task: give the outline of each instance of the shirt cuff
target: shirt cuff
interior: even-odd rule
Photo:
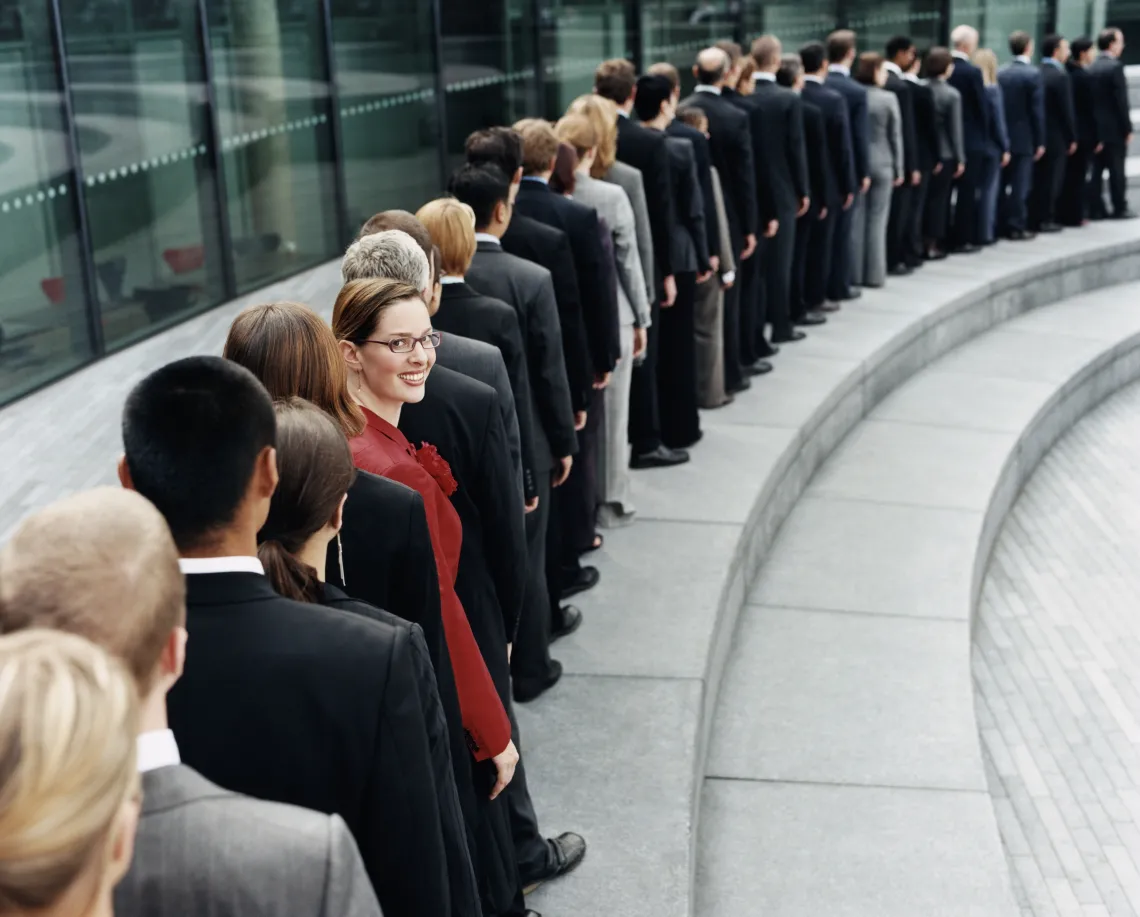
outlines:
[[[736,273],[733,269],[721,275],[721,281],[723,284],[732,283],[735,281]]]

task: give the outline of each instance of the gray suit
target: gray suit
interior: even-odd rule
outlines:
[[[868,169],[871,181],[863,213],[864,231],[853,234],[858,240],[853,259],[854,283],[875,287],[885,284],[887,269],[887,231],[894,180],[904,176],[904,164],[901,117],[897,95],[879,87],[868,87],[867,94],[869,132],[868,153]]]
[[[490,386],[496,390],[510,454],[520,492],[524,491],[520,431],[513,392],[502,354],[498,348],[490,344],[453,334],[445,334],[440,347],[436,352],[437,361],[440,365]]]
[[[935,79],[928,82],[935,101],[936,123],[939,147],[939,155],[942,160],[951,160],[961,164],[967,160],[964,146],[962,105],[961,96],[958,90],[943,80]]]
[[[636,237],[646,291],[646,301],[651,304],[655,296],[654,279],[653,240],[643,179],[640,171],[625,163],[616,160],[607,172],[604,180],[617,185],[625,191],[633,211]],[[648,327],[651,323],[651,313],[647,310],[645,314],[638,316],[637,327]]]
[[[183,764],[155,769],[142,774],[144,797],[131,869],[114,891],[114,912],[119,917],[378,917],[382,913],[352,836],[341,818],[293,806],[253,799],[223,790]]]
[[[717,408],[727,403],[724,374],[723,335],[722,331],[724,296],[721,286],[724,276],[737,270],[733,259],[731,239],[722,187],[717,169],[712,166],[711,173],[714,203],[720,237],[720,265],[716,274],[697,286],[694,325],[696,347],[698,394],[700,406],[704,408]]]

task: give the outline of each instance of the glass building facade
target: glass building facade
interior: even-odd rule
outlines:
[[[1006,35],[1014,29],[1092,33],[1115,13],[1128,32],[1137,0],[36,0],[0,0],[0,405],[104,355],[251,290],[338,256],[365,218],[382,208],[414,209],[441,190],[470,130],[535,114],[556,118],[577,95],[590,91],[599,60],[624,55],[642,67],[661,59],[678,65],[686,82],[695,53],[713,41],[776,33],[790,50],[841,25],[857,30],[861,48],[879,48],[891,34],[908,33],[922,46],[945,41],[952,24],[969,23],[1004,57]]]

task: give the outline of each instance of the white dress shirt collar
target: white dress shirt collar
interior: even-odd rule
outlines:
[[[496,245],[501,245],[500,239],[492,234],[484,232],[475,232],[476,243],[483,242],[492,243]]]
[[[231,556],[227,557],[197,558],[181,558],[179,562],[183,575],[200,574],[233,573],[235,572],[264,574],[264,568],[260,561],[257,557],[245,556]]]
[[[756,71],[753,75],[755,80],[771,82],[775,82],[776,78],[776,74],[765,71]]]
[[[804,75],[805,82],[810,82],[822,85],[824,81],[822,80],[824,79],[816,75]]]
[[[445,276],[440,278],[441,285],[445,285],[460,284],[464,282],[464,277],[460,276]]]
[[[1024,55],[1018,55],[1013,58],[1014,62],[1025,64],[1031,64],[1031,60],[1028,56]]]
[[[137,753],[137,771],[143,773],[165,767],[181,764],[180,753],[173,732],[169,729],[147,731],[138,735],[136,743]]]
[[[959,50],[956,49],[952,51],[952,56],[957,59],[969,62],[969,55]]]
[[[905,79],[913,83],[918,84],[921,82],[918,76],[914,74],[908,73],[903,73],[902,75],[903,79]]]
[[[623,117],[629,120],[629,113],[619,107],[618,112],[619,117]]]
[[[1064,68],[1063,64],[1055,58],[1045,58],[1041,61],[1043,65],[1050,65],[1063,70]]]
[[[704,92],[719,96],[721,95],[722,87],[718,86],[701,84],[696,86],[694,92]]]
[[[836,73],[848,77],[850,76],[850,67],[840,64],[830,64],[828,68],[828,73]]]
[[[890,72],[900,77],[903,75],[900,67],[892,61],[884,61],[883,66]]]
[[[522,175],[522,181],[529,181],[539,183],[544,185],[548,185],[548,179],[537,176],[531,175]]]

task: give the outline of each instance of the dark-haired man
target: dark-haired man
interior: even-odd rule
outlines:
[[[931,86],[919,79],[920,60],[917,54],[903,73],[904,78],[912,88],[915,114],[915,125],[917,144],[917,163],[921,176],[921,182],[915,190],[915,198],[905,230],[904,248],[908,266],[915,268],[925,263],[925,217],[931,183],[936,168],[940,169],[940,146],[935,96]]]
[[[1039,232],[1056,232],[1062,228],[1057,219],[1056,208],[1062,185],[1066,162],[1077,150],[1077,129],[1071,81],[1064,66],[1069,56],[1068,41],[1059,35],[1048,35],[1042,42],[1041,74],[1043,87],[1046,134],[1045,153],[1036,163],[1030,210],[1030,229]]]
[[[376,665],[392,655],[377,622],[352,613],[284,599],[271,588],[257,557],[257,539],[277,483],[275,414],[269,394],[249,371],[220,357],[191,357],[167,365],[142,380],[128,395],[121,424],[125,451],[119,470],[123,484],[147,497],[163,514],[180,554],[187,591],[187,629],[193,633],[193,647],[182,678],[169,695],[169,717],[186,763],[226,788],[258,797],[341,815],[353,833],[385,914],[449,913],[457,905],[467,914],[478,914],[478,899],[457,901],[448,867],[422,715],[416,730],[407,717],[406,697],[416,695],[411,665]],[[509,773],[516,757],[512,744],[503,765]]]
[[[1101,148],[1100,144],[1092,79],[1087,69],[1096,55],[1093,41],[1085,36],[1071,42],[1071,54],[1066,66],[1072,85],[1078,137],[1077,151],[1067,160],[1061,195],[1058,205],[1058,218],[1063,225],[1078,227],[1084,224],[1088,216],[1088,177],[1093,160]]]
[[[909,36],[895,36],[888,41],[885,47],[884,67],[887,72],[885,88],[896,96],[900,108],[904,154],[904,182],[892,192],[887,234],[887,261],[889,273],[896,276],[910,273],[912,269],[906,256],[905,243],[907,229],[923,176],[919,166],[919,145],[916,127],[914,102],[915,92],[914,85],[903,77],[916,57],[916,48]]]
[[[724,380],[727,393],[732,394],[741,391],[750,384],[744,377],[739,356],[741,293],[740,278],[757,245],[757,201],[751,137],[746,113],[725,96],[730,62],[727,51],[714,47],[700,52],[693,70],[697,83],[696,91],[681,103],[701,108],[708,118],[711,159],[721,180],[738,279],[724,296],[723,337]]]
[[[1127,83],[1123,65],[1119,59],[1125,44],[1122,30],[1111,26],[1100,33],[1097,40],[1098,56],[1088,69],[1093,82],[1096,118],[1102,150],[1097,156],[1094,165],[1091,193],[1094,219],[1105,215],[1103,196],[1103,174],[1106,169],[1109,174],[1109,187],[1113,219],[1130,219],[1136,216],[1128,207],[1125,161],[1132,134],[1132,126]]]
[[[1041,72],[1032,66],[1033,42],[1028,33],[1016,30],[1009,38],[1009,46],[1014,59],[999,70],[998,78],[1010,143],[1010,161],[1003,173],[999,221],[1001,234],[1010,239],[1020,241],[1034,238],[1028,224],[1028,203],[1032,185],[1034,164],[1045,152],[1044,93]]]

